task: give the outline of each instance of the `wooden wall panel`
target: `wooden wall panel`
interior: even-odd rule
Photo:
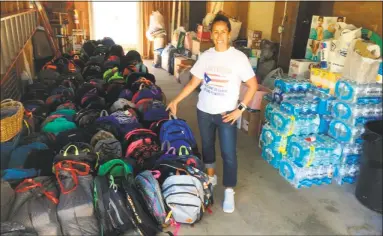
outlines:
[[[333,16],[342,16],[346,17],[346,23],[353,24],[357,27],[362,27],[367,28],[377,33],[382,37],[382,10],[383,4],[381,1],[377,2],[360,1],[356,2],[341,2],[335,1],[333,8]]]
[[[248,22],[248,18],[249,2],[239,1],[224,1],[218,2],[208,1],[206,5],[206,11],[207,13],[212,12],[214,5],[214,4],[218,3],[217,7],[223,11],[227,15],[237,19],[242,22],[241,30],[239,34],[239,38],[246,38],[247,34]]]
[[[282,43],[280,39],[281,35],[278,32],[278,28],[282,23],[284,16],[285,6],[285,2],[276,2],[275,7],[272,32],[271,39],[273,42],[277,42],[281,43],[280,46],[279,51],[278,65],[283,68],[283,70],[287,72],[290,63],[291,55],[293,47],[294,38],[296,23],[299,7],[299,2],[287,2],[286,7],[286,16],[284,20],[284,30],[282,34]]]
[[[17,13],[29,9],[29,2],[27,1],[1,1],[1,14],[2,16],[5,15]]]

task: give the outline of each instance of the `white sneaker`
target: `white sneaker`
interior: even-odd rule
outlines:
[[[213,187],[216,185],[217,185],[217,177],[215,174],[213,177],[209,176],[209,182],[211,183]]]
[[[223,211],[226,213],[233,213],[235,209],[235,205],[234,196],[235,193],[233,189],[229,188],[227,189],[225,189],[224,196],[223,207]]]

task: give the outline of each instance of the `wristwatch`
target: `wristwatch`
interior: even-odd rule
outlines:
[[[238,109],[241,111],[245,111],[247,109],[247,105],[246,107],[243,103],[241,103],[238,105]]]

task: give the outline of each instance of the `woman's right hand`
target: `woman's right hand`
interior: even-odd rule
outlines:
[[[168,105],[166,109],[168,112],[170,109],[170,113],[175,116],[176,116],[177,108],[178,104],[177,102],[173,100],[174,101],[171,101]]]

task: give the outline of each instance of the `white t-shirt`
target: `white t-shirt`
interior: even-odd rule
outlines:
[[[229,48],[229,49],[223,52],[217,52],[215,48],[211,48],[204,52],[193,66],[190,72],[195,76],[203,81],[197,105],[197,108],[202,111],[211,114],[221,114],[221,113],[233,110],[237,107],[239,96],[241,81],[245,82],[255,75],[249,60],[244,53],[232,47]]]

